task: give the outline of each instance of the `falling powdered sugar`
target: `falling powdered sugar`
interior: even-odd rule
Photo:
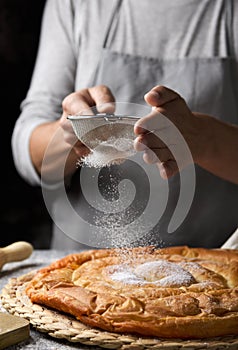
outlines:
[[[102,179],[99,171],[98,183],[103,184],[104,189],[99,191],[100,196],[95,197],[94,202],[90,204],[96,208],[91,225],[93,234],[89,239],[91,246],[107,247],[128,247],[136,245],[148,245],[155,244],[152,237],[146,237],[148,222],[145,217],[144,210],[147,204],[146,197],[143,197],[144,201],[138,201],[136,197],[137,191],[136,183],[134,186],[134,180],[123,176],[123,170],[121,175],[120,172],[123,168],[123,162],[127,159],[137,154],[134,148],[134,139],[135,137],[132,125],[114,124],[98,129],[94,129],[92,133],[84,135],[84,141],[85,145],[89,144],[91,152],[86,156],[80,160],[79,165],[85,168],[95,168],[99,169],[108,168],[109,174],[112,170],[112,176]],[[122,165],[122,167],[115,167],[117,173],[114,172],[113,166]],[[158,237],[155,237],[156,242],[158,245]]]

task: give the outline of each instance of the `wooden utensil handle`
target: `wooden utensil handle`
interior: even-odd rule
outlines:
[[[33,248],[31,244],[27,242],[21,241],[20,241],[9,245],[3,248],[1,248],[1,253],[3,254],[4,260],[5,263],[9,262],[20,261],[25,259],[29,257],[31,254],[33,250]]]

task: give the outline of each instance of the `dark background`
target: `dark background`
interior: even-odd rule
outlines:
[[[0,140],[1,144],[1,180],[0,184],[1,192],[0,233],[1,231],[0,246],[1,247],[19,240],[25,240],[33,244],[34,248],[42,249],[49,248],[51,236],[51,220],[44,204],[43,198],[40,187],[33,187],[20,177],[16,170],[13,162],[11,146],[11,137],[14,125],[20,113],[20,104],[25,97],[29,86],[37,52],[43,9],[46,0],[0,0],[0,67],[1,89],[1,126],[0,130],[1,134]]]

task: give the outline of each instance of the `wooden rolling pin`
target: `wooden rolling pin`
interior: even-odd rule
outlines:
[[[28,258],[32,253],[33,249],[32,245],[30,243],[23,241],[19,241],[2,248],[0,248],[0,272],[4,264],[11,262],[21,261]]]

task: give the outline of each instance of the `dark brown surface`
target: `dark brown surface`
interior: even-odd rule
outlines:
[[[1,235],[1,247],[19,240],[26,240],[32,243],[35,248],[48,248],[50,239],[51,229],[51,222],[43,202],[42,196],[40,188],[35,188],[26,183],[18,174],[13,163],[11,147],[11,136],[15,122],[20,112],[20,104],[25,97],[30,81],[37,51],[42,16],[45,0],[39,0],[35,1],[29,0],[0,0],[0,66],[1,88],[1,118],[2,122],[0,130],[1,154],[1,201],[0,230],[5,233]]]

